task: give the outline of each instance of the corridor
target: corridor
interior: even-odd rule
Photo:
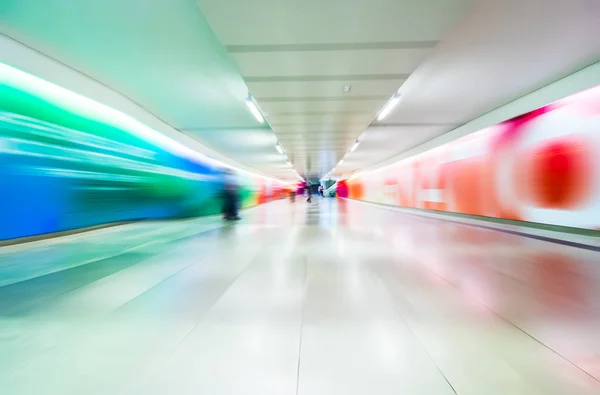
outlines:
[[[0,248],[0,387],[5,394],[143,394],[255,394],[259,395],[402,394],[545,394],[600,394],[600,298],[598,253],[466,225],[425,218],[352,201],[316,198],[314,203],[279,201],[245,211],[241,223],[223,225],[219,218],[129,224],[51,240]]]

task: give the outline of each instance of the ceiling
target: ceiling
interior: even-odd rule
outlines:
[[[253,0],[198,0],[199,5],[222,43],[226,46],[251,91],[266,114],[270,124],[298,170],[325,174],[335,167],[334,175],[347,176],[360,169],[371,167],[453,129],[483,114],[600,60],[600,3],[596,0],[369,0]],[[374,121],[379,111],[399,88],[401,99],[395,110],[381,122]],[[361,143],[354,152],[347,152],[357,138]],[[349,93],[342,92],[345,85],[353,87]]]
[[[365,156],[358,150],[346,162],[349,166],[340,168],[341,173],[350,174],[352,167],[367,168],[422,144],[475,118],[588,66],[600,60],[600,2],[596,0],[501,0],[477,0],[460,22],[440,43],[426,61],[422,63],[401,88],[402,96],[397,108],[383,121],[372,124],[364,133],[364,142],[359,149],[371,150],[378,155]]]
[[[471,0],[290,0],[286,1],[264,0],[232,0],[225,2],[218,0],[198,0],[200,7],[220,40],[226,47],[276,135],[300,174],[324,175],[333,168],[373,120],[380,109],[435,48],[439,40],[464,16]],[[361,149],[355,156],[380,155],[375,150]],[[344,86],[351,86],[350,92],[344,93]]]
[[[346,176],[356,170],[371,167],[453,129],[478,116],[600,60],[600,2],[596,0],[332,0],[130,0],[83,1],[79,0],[3,0],[0,4],[0,32],[116,90],[184,134],[256,171],[283,179],[296,179],[295,170],[285,162],[289,156],[297,173],[320,177],[333,169],[333,175]],[[243,101],[250,90],[269,122],[261,125],[250,114]],[[379,111],[398,89],[401,94],[397,108],[381,122],[374,121]],[[279,140],[287,155],[278,154],[274,146]],[[354,152],[348,152],[357,138],[361,143]]]

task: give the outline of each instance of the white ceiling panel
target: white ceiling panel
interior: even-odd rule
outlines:
[[[294,141],[282,141],[282,144],[285,144],[286,150],[291,151],[295,149],[306,148],[325,148],[337,150],[340,145],[347,145],[346,149],[351,147],[353,141],[351,137],[343,139],[327,140],[312,139],[303,141],[292,140]]]
[[[282,134],[279,139],[281,141],[306,141],[312,139],[318,139],[321,141],[332,141],[344,139],[347,139],[351,132],[347,132],[335,130],[336,131],[320,130],[314,130],[312,131],[307,131],[303,133],[298,133]]]
[[[425,58],[432,50],[432,46],[427,48],[388,50],[358,50],[275,52],[259,52],[231,53],[243,76],[248,77],[281,76],[303,76],[320,75],[331,76],[362,74],[382,74],[411,73]]]
[[[306,114],[300,113],[285,115],[277,115],[269,118],[273,123],[273,128],[279,130],[281,134],[296,131],[300,131],[307,127],[311,129],[324,130],[340,130],[349,127],[358,128],[364,131],[364,125],[369,123],[374,118],[371,113],[360,112],[356,114],[350,114],[345,111],[340,113],[318,114]]]
[[[385,95],[376,95],[374,96],[357,96],[345,98],[333,97],[271,97],[260,100],[262,98],[257,98],[261,108],[267,115],[268,119],[279,119],[279,116],[302,114],[309,115],[316,115],[329,114],[335,116],[338,114],[347,115],[356,111],[371,114],[373,119],[373,112],[380,108],[388,99]]]
[[[208,18],[215,31],[225,45],[259,45],[268,44],[281,45],[315,43],[357,43],[403,41],[439,40],[466,11],[471,2],[467,0],[283,0],[198,0],[198,3]]]
[[[404,79],[396,80],[375,80],[371,81],[361,80],[321,81],[306,81],[270,82],[252,82],[248,83],[249,88],[253,95],[257,97],[297,97],[302,96],[325,97],[332,97],[336,96],[345,97],[363,96],[378,95],[389,97],[404,83]],[[350,92],[344,94],[344,86],[351,86]]]
[[[501,2],[479,1],[454,32],[441,42],[435,51],[402,88],[403,96],[397,109],[382,123],[411,122],[443,122],[461,124],[595,62],[600,60],[600,1],[580,0],[531,0],[527,1],[505,0]]]
[[[346,113],[342,113],[338,116],[344,117],[343,122],[336,122],[335,124],[324,124],[324,121],[320,115],[313,115],[314,121],[310,117],[305,114],[298,114],[298,118],[293,118],[293,114],[287,117],[292,117],[286,120],[284,116],[281,116],[280,120],[272,123],[275,127],[285,127],[277,134],[285,134],[316,130],[345,130],[349,128],[362,128],[363,123],[368,122],[367,117],[371,118],[371,114],[349,114],[354,116],[354,118],[348,119],[349,115]]]

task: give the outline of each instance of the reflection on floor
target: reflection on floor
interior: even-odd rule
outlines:
[[[320,199],[309,205],[300,200],[293,204],[284,200],[248,210],[240,223],[224,225],[217,219],[135,224],[59,239],[0,249],[0,387],[2,394],[103,394],[208,394],[313,395],[396,394],[551,395],[600,394],[600,264],[599,253],[472,227],[397,213],[355,202]]]

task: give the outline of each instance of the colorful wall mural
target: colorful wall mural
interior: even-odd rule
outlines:
[[[550,104],[537,110],[506,121],[418,155],[374,171],[363,172],[339,184],[337,193],[343,197],[412,208],[416,208],[590,229],[600,229],[600,86]]]
[[[0,208],[0,240],[5,240],[68,230],[121,221],[185,217],[217,214],[220,210],[224,167],[219,163],[184,146],[149,128],[123,113],[1,63],[0,64]],[[278,181],[243,172],[236,173],[241,188],[242,206],[248,207],[282,197],[285,185]]]

